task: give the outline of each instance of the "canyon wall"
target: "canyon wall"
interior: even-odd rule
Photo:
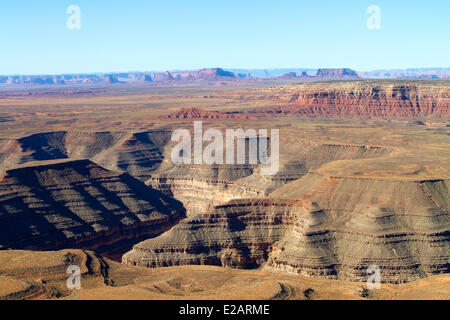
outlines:
[[[297,114],[301,115],[334,116],[381,117],[426,117],[430,116],[442,118],[449,118],[450,95],[450,83],[443,81],[434,83],[417,81],[349,81],[347,82],[322,82],[283,86],[275,90],[270,91],[271,98],[281,104],[280,106],[252,111],[256,114]]]
[[[163,162],[163,150],[170,140],[171,131],[165,130],[153,130],[155,131],[133,133],[127,132],[93,132],[67,131],[40,133],[17,139],[0,139],[0,168],[4,170],[14,168],[19,165],[35,161],[40,161],[62,159],[89,159],[110,170],[124,171],[143,181],[147,180],[152,172]]]
[[[123,251],[137,241],[157,235],[171,228],[185,213],[182,204],[147,186],[140,181],[126,174],[107,170],[87,160],[51,163],[8,170],[0,182],[0,246],[4,248],[18,249],[53,250],[64,248],[83,248],[95,250],[113,258],[118,259]]]
[[[147,240],[134,246],[133,250],[123,256],[123,263],[147,267],[175,266],[193,264],[204,265],[208,264],[241,268],[259,268],[281,270],[311,276],[360,281],[367,280],[367,268],[372,264],[380,267],[383,282],[402,283],[434,274],[448,272],[450,267],[449,254],[450,221],[448,213],[448,181],[379,181],[368,179],[329,178],[316,174],[308,174],[291,185],[287,183],[286,190],[280,189],[266,199],[245,199],[235,200],[223,205],[216,206],[208,212],[188,218],[158,238]],[[290,198],[282,198],[287,194]]]
[[[292,139],[282,137],[280,141],[280,166],[279,170],[274,176],[264,176],[260,174],[261,165],[224,165],[218,166],[196,165],[182,165],[176,166],[166,161],[154,172],[146,183],[154,188],[174,197],[186,206],[188,216],[204,212],[215,205],[223,204],[232,199],[251,198],[266,198],[270,193],[288,183],[298,179],[311,170],[316,169],[329,162],[337,160],[344,160],[374,158],[388,155],[394,152],[387,148],[351,145],[321,144],[312,143],[306,140]]]

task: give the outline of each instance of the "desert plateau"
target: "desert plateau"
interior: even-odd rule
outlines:
[[[0,255],[1,297],[5,299],[238,299],[417,299],[424,293],[431,299],[449,299],[448,273],[450,264],[449,174],[450,170],[449,125],[450,83],[446,80],[349,80],[288,83],[276,79],[260,82],[193,83],[177,82],[77,86],[73,85],[34,86],[27,88],[8,87],[1,92],[0,155],[1,174],[0,189]],[[279,128],[279,171],[273,175],[261,175],[261,164],[173,164],[170,154],[174,144],[170,134],[178,128],[192,129],[194,121],[201,121],[204,129],[211,128]],[[83,288],[72,292],[64,287],[67,276],[65,269],[72,264],[81,264]],[[369,265],[379,265],[382,285],[380,290],[367,290],[365,283]],[[247,161],[251,137],[245,137]]]

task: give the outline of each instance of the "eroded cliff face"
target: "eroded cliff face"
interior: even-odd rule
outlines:
[[[271,192],[287,183],[298,179],[311,170],[318,168],[324,164],[336,160],[361,159],[378,157],[392,153],[390,149],[378,147],[351,145],[321,144],[298,138],[285,136],[280,137],[280,167],[278,173],[272,176],[260,176],[260,165],[191,165],[175,166],[171,159],[171,151],[174,144],[171,140],[171,130],[155,130],[136,133],[116,132],[90,132],[66,131],[35,134],[18,139],[5,139],[0,141],[0,169],[14,168],[31,162],[64,159],[88,159],[107,169],[125,172],[153,187],[183,202],[190,215],[203,212],[212,206],[222,204],[232,199],[265,197]]]
[[[325,83],[313,83],[283,86],[268,92],[273,99],[283,105],[277,107],[254,111],[253,113],[313,115],[322,116],[391,117],[428,117],[449,118],[450,96],[450,87],[447,82],[443,82],[439,85],[435,85],[425,82],[397,81],[393,82],[385,81],[347,81],[349,82]]]
[[[318,144],[303,140],[282,137],[280,141],[280,152],[283,156],[280,160],[280,168],[276,175],[270,176],[260,174],[261,165],[225,165],[217,166],[195,165],[186,165],[176,166],[166,161],[154,172],[146,183],[154,188],[174,197],[185,205],[189,216],[204,212],[216,205],[220,205],[234,199],[252,198],[256,199],[267,197],[270,193],[288,183],[298,179],[311,170],[316,169],[331,161],[340,160],[375,158],[392,153],[394,151],[387,148],[365,146],[326,144]]]
[[[166,171],[153,175],[147,182],[150,186],[171,196],[182,202],[186,209],[188,215],[193,215],[204,212],[216,204],[226,203],[228,200],[243,198],[257,198],[267,196],[268,194],[263,186],[252,185],[247,185],[237,182],[241,179],[254,175],[254,168],[250,166],[233,166],[213,167],[197,165],[184,165],[182,166],[172,167]]]
[[[123,256],[123,263],[148,267],[155,267],[194,264],[208,264],[241,268],[253,268],[260,267],[297,273],[304,275],[360,281],[367,280],[367,269],[371,264],[381,267],[382,282],[405,282],[438,273],[449,272],[450,262],[449,250],[450,222],[448,211],[448,181],[379,181],[370,179],[332,178],[314,174],[309,174],[275,192],[270,199],[248,199],[234,200],[224,205],[217,206],[208,212],[187,219],[159,237],[145,241],[134,246],[133,250]]]
[[[11,169],[23,164],[36,161],[42,161],[62,159],[89,159],[107,169],[127,172],[134,177],[144,181],[148,179],[151,173],[157,169],[163,160],[163,150],[170,140],[171,131],[167,130],[153,130],[155,131],[133,133],[127,132],[96,132],[66,131],[42,133],[35,134],[18,139],[0,139],[0,170]]]
[[[139,240],[157,235],[171,228],[185,213],[182,204],[147,186],[140,181],[126,174],[107,170],[87,160],[50,163],[44,165],[32,166],[9,170],[0,182],[0,244],[3,248],[45,250],[55,250],[63,248],[82,248],[95,250],[118,260],[124,251]]]

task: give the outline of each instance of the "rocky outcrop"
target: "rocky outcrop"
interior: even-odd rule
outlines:
[[[139,81],[144,82],[152,82],[153,80],[151,76],[147,74],[143,74],[145,75],[140,75],[138,78]]]
[[[290,72],[288,73],[283,75],[277,78],[282,79],[295,79],[297,78],[297,74],[294,72]]]
[[[165,130],[155,130],[147,132],[136,133],[120,132],[95,132],[61,131],[35,134],[17,139],[6,139],[0,140],[0,161],[1,169],[10,169],[29,162],[62,159],[84,159],[88,158],[110,170],[116,170],[125,171],[144,182],[150,177],[150,173],[156,170],[163,160],[163,149],[170,140],[171,131]]]
[[[278,173],[272,176],[263,176],[259,173],[260,165],[223,165],[219,166],[185,165],[176,166],[164,161],[159,168],[153,172],[146,183],[156,189],[176,198],[184,204],[189,216],[204,212],[213,206],[223,204],[232,199],[251,198],[266,198],[270,193],[288,183],[299,179],[309,171],[318,168],[331,161],[340,160],[375,158],[391,154],[392,150],[386,148],[348,145],[320,144],[315,144],[295,139],[293,140],[282,138],[280,142],[280,152],[283,156],[280,160],[280,167]]]
[[[326,80],[343,80],[356,79],[360,79],[356,71],[353,70],[348,68],[344,68],[330,69],[323,68],[318,70],[315,77],[316,78]]]
[[[119,81],[117,77],[113,75],[109,74],[111,75],[105,75],[104,78],[105,83],[109,84],[118,83],[119,83]]]
[[[231,80],[237,80],[240,78],[246,78],[246,75],[236,74],[232,72],[226,71],[220,68],[211,68],[209,69],[203,69],[196,71],[182,71],[159,73],[153,73],[149,75],[153,81],[166,81],[170,80],[172,81],[176,80],[181,81],[197,81],[204,80],[208,81]]]
[[[226,71],[220,68],[212,68],[210,69],[202,69],[199,71],[198,72],[199,77],[201,77],[205,79],[215,79],[219,77],[230,77],[234,78],[237,76],[232,72]]]
[[[185,213],[183,206],[178,202],[151,188],[127,174],[109,171],[87,160],[57,162],[8,170],[0,182],[0,245],[4,248],[42,250],[55,250],[65,248],[82,248],[95,250],[116,259],[136,241],[157,235],[173,226]]]
[[[244,268],[261,268],[282,270],[303,275],[364,282],[367,278],[367,268],[371,265],[379,265],[383,282],[401,283],[440,273],[448,273],[450,266],[450,221],[448,211],[448,181],[379,181],[368,179],[330,178],[315,174],[309,174],[275,192],[270,199],[248,199],[234,200],[214,208],[208,212],[189,218],[159,237],[135,245],[132,250],[123,256],[123,263],[147,267],[174,266],[192,264],[206,264]]]
[[[355,81],[331,83],[311,83],[286,86],[279,90],[272,90],[271,97],[282,105],[274,108],[256,110],[251,113],[274,114],[291,114],[319,116],[380,117],[392,118],[397,117],[431,117],[450,118],[450,84],[446,82],[394,81],[375,81]]]
[[[305,80],[305,81],[314,79],[314,77],[309,76],[306,71],[304,71],[300,74],[295,73],[297,72],[290,72],[280,76],[275,79],[286,80]]]
[[[159,116],[158,119],[169,120],[175,120],[184,119],[182,120],[191,119],[216,120],[234,119],[241,120],[245,120],[256,119],[253,117],[248,116],[238,113],[227,113],[212,111],[208,111],[197,108],[184,108],[168,115]]]

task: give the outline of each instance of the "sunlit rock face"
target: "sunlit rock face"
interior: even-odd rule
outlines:
[[[254,110],[249,114],[293,114],[315,116],[340,117],[358,117],[365,118],[369,117],[398,118],[424,117],[449,118],[450,98],[450,91],[447,83],[433,85],[425,82],[397,81],[385,81],[352,81],[318,82],[285,86],[278,90],[267,90],[270,98],[283,105],[271,108]]]
[[[189,218],[157,238],[145,241],[134,246],[133,250],[123,256],[123,263],[148,267],[157,267],[195,264],[199,265],[206,264],[244,268],[260,268],[275,269],[304,275],[360,281],[367,279],[367,270],[370,265],[380,266],[382,281],[396,283],[410,281],[438,273],[449,272],[449,249],[450,221],[445,199],[449,181],[380,181],[369,179],[331,178],[315,174],[309,174],[275,192],[272,199],[248,199],[234,200],[224,205],[216,206],[208,212]]]

